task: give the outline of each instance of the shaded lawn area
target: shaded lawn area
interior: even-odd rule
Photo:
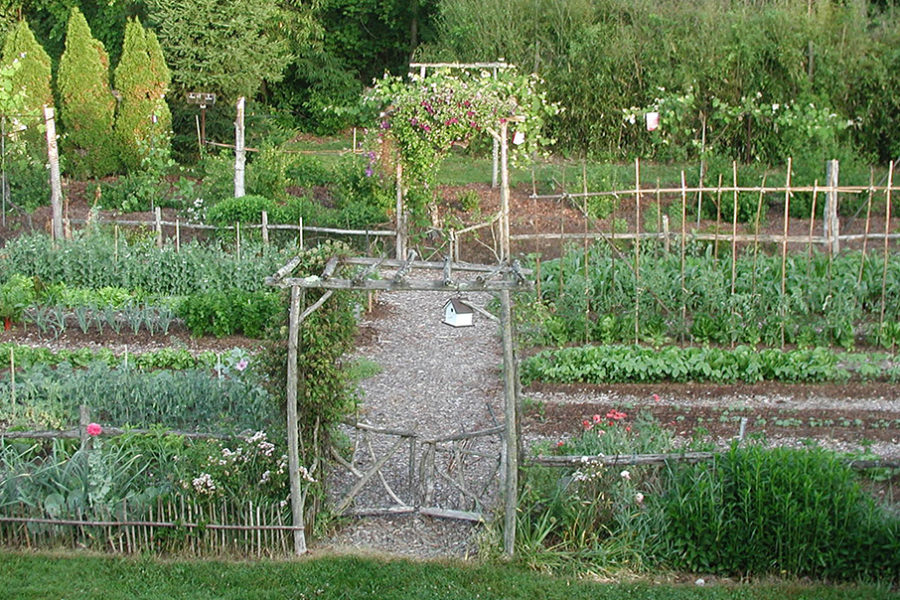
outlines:
[[[395,561],[349,556],[327,556],[291,561],[236,562],[117,557],[79,554],[55,554],[0,551],[0,597],[12,599],[109,599],[267,599],[467,599],[664,600],[697,599],[703,600],[880,599],[900,598],[900,594],[878,587],[807,585],[791,583],[744,585],[715,585],[628,583],[605,584],[546,576],[514,566],[498,564],[464,565],[447,563]]]

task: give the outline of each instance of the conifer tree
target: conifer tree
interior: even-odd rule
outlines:
[[[171,114],[165,100],[165,95],[169,87],[171,78],[156,36],[142,27],[137,19],[127,22],[123,44],[122,57],[114,73],[115,87],[121,98],[114,129],[120,145],[120,157],[127,169],[134,170],[140,168],[143,160],[155,156],[168,156],[171,138]]]
[[[53,99],[51,89],[51,65],[50,58],[36,39],[27,23],[24,19],[17,22],[7,34],[3,47],[2,60],[3,67],[17,62],[19,66],[12,75],[13,92],[24,92],[24,103],[21,115],[12,115],[13,122],[26,127],[25,139],[37,142],[40,138],[40,130],[38,126],[43,121],[42,110],[43,105],[53,106]]]
[[[64,151],[72,171],[77,176],[103,176],[114,172],[119,166],[119,153],[113,131],[116,103],[109,82],[109,58],[102,43],[93,38],[86,19],[77,7],[72,7],[68,24],[64,51],[60,59],[57,80],[57,85],[60,97],[60,117],[65,128]]]

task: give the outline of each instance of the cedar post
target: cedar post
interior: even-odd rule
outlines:
[[[403,212],[404,206],[404,198],[402,176],[403,171],[401,162],[398,160],[396,171],[396,201],[395,212],[396,246],[395,250],[397,260],[403,260],[406,256],[406,241]]]
[[[240,97],[237,102],[237,115],[235,123],[235,162],[234,185],[234,197],[239,198],[245,196],[244,179],[246,158],[245,153],[245,138],[244,119],[245,97]]]
[[[513,557],[515,550],[518,478],[518,416],[516,390],[517,392],[517,375],[513,344],[513,336],[510,292],[503,289],[500,293],[501,306],[500,319],[503,353],[504,401],[504,422],[505,428],[504,451],[504,522],[503,533],[504,553],[509,557]]]
[[[46,134],[48,158],[50,169],[51,203],[52,211],[52,236],[55,241],[63,238],[61,181],[57,140],[54,116],[54,109],[45,105],[43,111],[46,127]]]
[[[299,429],[297,409],[298,397],[298,371],[297,367],[300,321],[300,288],[295,285],[291,289],[288,347],[287,374],[287,436],[292,523],[295,528],[293,532],[295,554],[301,555],[307,552],[304,527],[303,500],[300,487],[299,436]]]

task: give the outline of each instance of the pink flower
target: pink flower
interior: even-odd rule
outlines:
[[[100,424],[94,423],[89,423],[86,428],[86,433],[90,436],[95,437],[101,435],[103,430]]]
[[[561,440],[559,441],[556,443],[557,448],[564,446],[565,442]]]
[[[612,409],[606,414],[606,418],[612,421],[616,421],[621,420],[627,418],[627,413],[614,409]]]
[[[602,417],[598,414],[596,414],[592,416],[593,423],[598,424],[602,421]]]
[[[660,398],[658,394],[653,394],[652,397],[655,402],[659,402],[660,400]]]
[[[244,371],[247,367],[249,365],[249,361],[247,359],[243,358],[235,364],[235,368],[239,371]],[[367,172],[371,170],[367,169]]]
[[[625,480],[630,480],[631,478],[630,472],[628,470],[624,470],[620,473],[620,477]]]
[[[583,420],[582,424],[585,429],[588,430],[592,429],[593,425],[590,420]]]
[[[644,496],[642,493],[638,492],[639,493],[636,493],[634,498],[636,503],[640,505],[643,504],[644,500]]]

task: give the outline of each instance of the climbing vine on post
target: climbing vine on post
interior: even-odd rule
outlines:
[[[372,132],[370,158],[373,167],[377,157],[390,149],[391,158],[400,161],[407,182],[420,185],[430,192],[424,195],[427,202],[433,202],[435,178],[443,160],[454,145],[464,146],[477,137],[499,131],[500,122],[514,116],[525,118],[515,124],[510,160],[512,166],[519,166],[540,155],[555,141],[542,135],[546,120],[562,110],[558,104],[550,102],[541,88],[543,81],[535,75],[524,75],[509,67],[495,78],[488,70],[479,72],[440,70],[423,78],[415,74],[405,78],[387,75],[376,82],[369,99],[382,107],[379,125]],[[425,208],[421,203],[408,206],[413,212],[420,213]]]

